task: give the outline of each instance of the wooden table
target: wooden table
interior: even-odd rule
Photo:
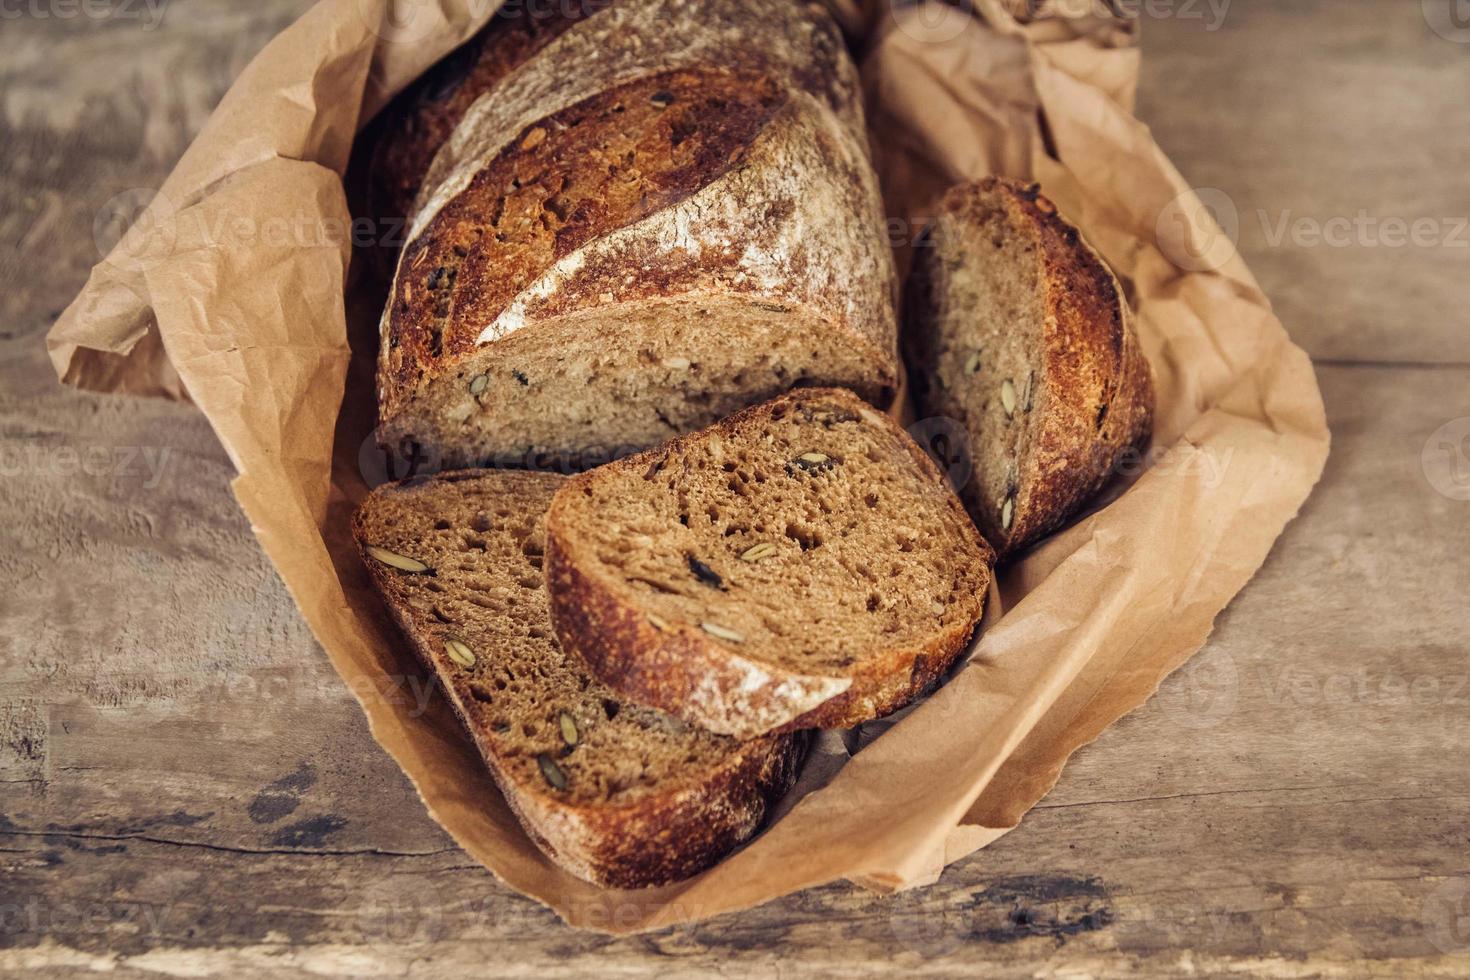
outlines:
[[[1005,839],[948,870],[937,887],[887,900],[838,884],[702,925],[619,941],[562,927],[551,913],[497,885],[430,821],[406,780],[379,749],[258,548],[226,488],[233,470],[201,417],[183,406],[81,394],[55,384],[41,337],[97,259],[92,217],[114,193],[158,184],[242,65],[309,0],[173,0],[159,21],[89,18],[83,6],[54,1],[6,19],[0,43],[0,373],[0,542],[6,584],[0,604],[0,975],[62,975],[109,967],[119,976],[321,974],[605,976],[657,971],[707,975],[887,975],[900,970],[963,976],[1470,974],[1470,610],[1470,502],[1456,499],[1450,461],[1470,478],[1465,429],[1430,435],[1470,413],[1470,125],[1470,45],[1434,33],[1451,0],[1238,0],[1218,23],[1204,4],[1160,6],[1147,18],[1140,111],[1187,177],[1236,210],[1242,250],[1297,340],[1316,358],[1336,443],[1323,482],[1257,577],[1220,619],[1211,643],[1151,701],[1076,756],[1056,789]],[[1398,244],[1392,219],[1423,219],[1418,243]]]

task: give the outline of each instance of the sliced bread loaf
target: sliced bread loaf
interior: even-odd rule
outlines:
[[[1151,428],[1153,393],[1149,369],[1131,325],[1131,313],[1120,286],[1103,261],[1036,186],[998,177],[950,189],[916,255],[905,298],[906,348],[916,400],[924,413],[956,419],[965,427],[974,475],[961,493],[984,534],[1002,555],[1014,552],[1056,528],[1109,481],[1125,451],[1146,442]]]
[[[662,446],[574,478],[557,493],[548,518],[547,563],[554,626],[563,645],[581,655],[600,679],[630,698],[678,714],[713,731],[742,737],[813,727],[846,727],[892,712],[932,687],[966,645],[981,615],[993,556],[933,463],[892,420],[843,389],[801,389]]]
[[[584,468],[704,425],[801,384],[841,384],[878,403],[890,400],[897,376],[894,270],[875,176],[869,163],[856,74],[831,18],[817,5],[775,0],[626,0],[575,22],[477,101],[433,158],[381,326],[379,441],[388,452],[425,457],[441,465]]]
[[[794,781],[804,743],[799,738],[776,736],[741,743],[711,734],[665,714],[626,702],[592,678],[581,663],[563,652],[552,634],[541,570],[545,513],[561,476],[512,472],[459,472],[378,488],[354,516],[353,532],[376,586],[421,659],[434,672],[525,830],[552,859],[581,878],[607,886],[636,887],[682,879],[708,866],[753,834],[769,807]]]

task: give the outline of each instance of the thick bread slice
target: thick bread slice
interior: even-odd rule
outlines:
[[[983,532],[1002,555],[1012,553],[1055,529],[1107,483],[1127,450],[1146,443],[1151,429],[1153,394],[1150,372],[1131,325],[1131,313],[1117,281],[1102,260],[1036,187],[1000,177],[952,188],[942,200],[924,247],[915,248],[915,265],[905,291],[906,348],[916,400],[924,413],[957,419],[966,428],[975,475],[961,492]]]
[[[475,103],[434,160],[382,322],[379,441],[386,449],[449,467],[484,464],[581,468],[699,427],[800,384],[842,384],[880,403],[891,397],[897,368],[893,270],[876,182],[869,164],[854,71],[829,18],[810,6],[779,1],[629,0],[577,22]]]
[[[547,564],[554,626],[563,645],[581,655],[601,679],[634,700],[661,708],[715,731],[742,737],[813,727],[846,727],[889,713],[930,689],[963,650],[982,614],[993,556],[933,463],[892,420],[843,389],[801,389],[668,444],[574,478],[557,493],[548,518]]]
[[[580,662],[561,651],[551,630],[541,572],[545,511],[563,478],[550,474],[506,472],[460,472],[379,488],[368,497],[354,518],[353,531],[376,585],[421,659],[433,670],[529,836],[557,863],[581,878],[603,885],[630,888],[672,881],[697,873],[752,835],[768,809],[793,783],[805,743],[799,738],[776,736],[743,743],[713,735],[658,712],[625,702],[592,678]]]

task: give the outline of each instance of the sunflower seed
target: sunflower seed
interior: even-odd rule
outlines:
[[[1002,530],[1009,531],[1012,525],[1014,516],[1015,494],[1009,494],[1002,503],[1001,520]]]
[[[662,632],[669,632],[670,625],[667,621],[653,613],[648,613],[647,618],[650,623],[656,629]]]
[[[769,542],[762,542],[747,549],[740,555],[741,561],[752,562],[758,562],[776,554],[778,550],[776,544]]]
[[[1003,381],[1001,389],[1001,401],[1007,417],[1013,417],[1017,404],[1017,394],[1015,386],[1012,380],[1008,378]]]
[[[576,746],[580,738],[580,734],[575,720],[569,712],[564,710],[559,712],[558,719],[560,729],[564,742],[570,747]]]
[[[488,375],[482,374],[471,379],[469,386],[469,390],[472,395],[479,395],[487,388],[489,381]]]
[[[446,637],[444,643],[446,652],[452,661],[463,668],[473,668],[477,658],[471,648],[462,641],[454,637]]]
[[[650,102],[656,107],[661,108],[665,108],[673,103],[676,100],[673,94],[664,90],[662,90],[653,94],[650,98]]]
[[[1028,376],[1023,402],[1023,411],[1028,413],[1033,410],[1035,387],[1035,372],[1031,371]]]
[[[688,370],[691,366],[691,361],[683,357],[674,356],[662,359],[662,366],[671,370]]]
[[[967,375],[975,375],[981,368],[981,351],[976,350],[967,359],[964,366],[964,370]]]
[[[543,776],[552,787],[559,790],[565,790],[568,786],[568,781],[565,774],[553,759],[545,753],[537,754],[537,762]]]
[[[404,556],[377,546],[366,546],[365,550],[369,556],[382,563],[409,573],[423,573],[431,570],[426,564],[413,558]]]
[[[714,623],[704,622],[700,625],[704,631],[717,638],[733,643],[743,643],[745,638],[738,632]]]

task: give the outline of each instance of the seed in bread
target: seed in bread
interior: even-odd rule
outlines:
[[[556,862],[587,881],[619,888],[676,881],[706,867],[753,834],[771,803],[790,787],[803,749],[800,738],[776,736],[741,743],[711,734],[662,713],[629,703],[591,677],[582,663],[563,652],[553,637],[542,579],[545,511],[563,478],[549,473],[461,472],[379,488],[370,495],[354,518],[354,533],[374,581],[417,653],[437,676],[507,800],[533,840]]]
[[[966,429],[974,476],[960,492],[983,533],[1004,557],[1054,530],[1104,486],[1125,451],[1146,442],[1151,428],[1153,393],[1149,369],[1131,325],[1131,313],[1116,279],[1100,258],[1036,187],[1000,177],[952,188],[941,201],[936,218],[916,255],[905,296],[906,353],[917,403],[924,414],[957,419]]]
[[[890,418],[841,389],[801,389],[664,446],[578,476],[557,493],[548,520],[548,574],[555,628],[563,645],[581,655],[600,679],[629,698],[670,711],[713,731],[744,737],[808,727],[848,727],[895,710],[932,687],[966,645],[983,610],[993,556],[933,463]]]
[[[392,453],[428,456],[444,465],[584,468],[697,428],[800,384],[841,384],[880,404],[891,399],[897,376],[894,273],[858,95],[857,77],[834,23],[819,5],[776,0],[626,0],[577,21],[473,105],[430,165],[381,326],[379,442]]]

